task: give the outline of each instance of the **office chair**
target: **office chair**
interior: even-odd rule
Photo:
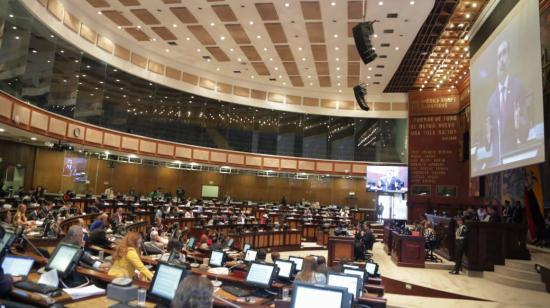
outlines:
[[[435,240],[427,241],[426,240],[425,248],[426,252],[425,256],[425,260],[428,261],[436,263],[441,263],[444,261],[443,260],[434,254],[434,250],[439,248],[440,242],[440,240],[436,238]]]

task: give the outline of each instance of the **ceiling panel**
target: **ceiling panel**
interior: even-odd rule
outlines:
[[[306,24],[306,28],[309,39],[311,43],[324,43],[325,41],[323,26],[323,22],[307,22]]]
[[[288,45],[276,45],[275,48],[282,62],[283,61],[294,61],[294,57],[292,51]]]
[[[243,28],[240,24],[226,24],[225,26],[227,30],[233,38],[237,44],[250,44],[251,42],[248,36]]]
[[[348,58],[348,61],[359,61],[361,60],[358,53],[357,49],[355,45],[348,45],[348,50],[347,54]]]
[[[303,13],[304,20],[320,20],[321,18],[321,12],[320,3],[317,1],[303,1],[299,4],[301,4],[302,13]]]
[[[284,44],[288,43],[284,30],[281,24],[279,23],[265,23],[265,27],[271,39],[274,44]]]
[[[352,20],[355,19],[362,19],[363,9],[363,1],[348,1],[348,19]]]
[[[225,22],[236,22],[237,18],[234,13],[230,6],[226,4],[223,4],[219,5],[213,5],[211,6],[214,11],[220,20],[220,21]]]
[[[267,21],[274,21],[279,20],[279,18],[275,7],[273,3],[255,3],[255,6],[262,20]]]
[[[141,3],[137,0],[119,0],[120,3],[125,6],[139,6],[140,4]]]
[[[217,47],[206,47],[206,48],[212,55],[217,61],[222,62],[226,62],[230,61],[230,59],[227,55],[221,48]]]
[[[204,45],[215,45],[216,43],[215,41],[212,37],[204,27],[200,25],[189,25],[187,27],[196,38]]]
[[[358,76],[348,76],[347,79],[347,87],[350,88],[358,85],[360,81],[360,77]]]
[[[261,62],[252,62],[250,63],[256,71],[258,75],[263,76],[271,75],[265,63]]]
[[[262,60],[255,47],[253,46],[240,46],[240,47],[242,51],[248,59],[250,61],[260,61]]]
[[[348,75],[351,76],[359,76],[360,74],[361,62],[348,62]]]
[[[289,76],[291,83],[294,87],[303,87],[304,85],[303,81],[301,77],[302,76]]]
[[[137,40],[140,41],[149,41],[150,39],[148,35],[140,29],[135,27],[131,27],[133,28],[124,28],[125,31]]]
[[[298,67],[295,62],[283,62],[283,66],[284,66],[286,71],[288,75],[300,75]]]
[[[131,12],[145,24],[148,25],[156,25],[160,24],[160,21],[151,13],[146,9],[132,9]]]
[[[188,8],[184,7],[171,7],[170,9],[175,16],[183,23],[185,24],[192,23],[196,23],[198,22],[194,15],[190,12]]]
[[[160,26],[162,27],[151,27],[152,30],[160,37],[164,40],[170,41],[174,41],[178,39],[177,38],[168,28],[164,27]]]
[[[315,62],[315,65],[317,72],[318,75],[329,75],[330,73],[329,65],[328,62]]]
[[[108,7],[110,6],[108,2],[105,0],[87,0],[87,2],[91,5],[96,8],[104,7]]]
[[[326,45],[311,45],[312,52],[314,60],[317,61],[326,61],[328,60],[327,55]]]
[[[319,76],[318,79],[319,79],[319,83],[320,87],[331,87],[331,81],[329,76]]]
[[[103,10],[102,13],[105,16],[117,25],[120,26],[131,26],[132,22],[125,17],[120,12],[113,10]]]

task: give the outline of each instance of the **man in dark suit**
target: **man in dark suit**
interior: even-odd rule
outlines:
[[[498,48],[497,57],[497,73],[498,83],[494,91],[489,100],[485,129],[486,144],[485,145],[486,149],[491,152],[491,161],[487,164],[501,164],[503,156],[511,153],[527,141],[530,127],[528,111],[531,104],[532,96],[525,88],[522,81],[510,75],[510,46],[508,41],[502,41]]]

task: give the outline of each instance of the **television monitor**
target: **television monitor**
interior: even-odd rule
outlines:
[[[171,302],[173,299],[178,286],[180,282],[184,279],[187,274],[186,268],[180,266],[166,263],[160,262],[152,280],[150,284],[148,292],[151,297],[155,298],[167,303]]]
[[[30,271],[34,263],[34,259],[30,257],[17,256],[11,255],[6,255],[3,260],[1,265],[4,272],[4,274],[9,274],[9,275],[26,277]]]
[[[83,251],[81,247],[64,243],[60,243],[56,248],[48,262],[46,266],[47,271],[54,269],[58,271],[59,276],[63,278],[67,277],[74,269],[74,268],[79,262],[82,255]]]
[[[296,264],[295,269],[297,271],[301,271],[302,269],[303,261],[304,259],[300,257],[298,257],[290,256],[288,260],[294,262]]]
[[[339,273],[329,273],[327,276],[327,285],[334,286],[345,287],[348,291],[353,297],[353,298],[357,299],[362,296],[363,288],[363,279],[358,276],[353,274]]]
[[[64,160],[63,171],[62,175],[65,177],[71,177],[75,183],[86,183],[87,179],[87,159],[82,157],[66,157]]]
[[[250,266],[248,273],[245,279],[245,283],[248,285],[261,288],[270,288],[272,282],[275,277],[276,273],[276,266],[272,264],[268,264],[253,262]]]
[[[211,185],[202,185],[202,195],[201,193],[202,198],[218,198],[219,192],[219,186]]]
[[[193,249],[194,247],[195,239],[196,241],[195,237],[190,237],[187,244],[187,248],[189,249]]]
[[[251,247],[251,245],[249,244],[244,244],[243,251],[244,252],[246,253]]]
[[[378,264],[370,262],[367,262],[365,267],[366,271],[367,272],[369,276],[375,276],[377,274],[378,268]]]
[[[211,256],[209,261],[209,265],[212,267],[219,267],[223,266],[225,259],[225,253],[222,251],[218,251],[214,250],[213,252],[212,250]]]
[[[290,279],[295,269],[295,263],[291,261],[283,260],[276,260],[275,263],[279,269],[278,274],[278,278],[286,279]]]
[[[5,230],[5,231],[4,235],[2,239],[0,239],[0,254],[4,249],[8,249],[11,245],[15,239],[15,233],[10,230]]]
[[[255,250],[250,249],[248,250],[247,251],[244,260],[246,262],[254,262],[256,259],[257,255],[257,251]]]
[[[357,269],[344,268],[343,273],[349,274],[356,275],[360,277],[362,278],[360,279],[364,279],[365,271]]]
[[[541,37],[548,37],[541,31],[539,13],[539,1],[502,1],[498,4],[505,7],[507,3],[515,3],[513,7],[501,20],[489,19],[480,27],[485,28],[488,23],[492,23],[492,34],[481,30],[471,39],[472,53],[470,69],[471,110],[470,133],[470,176],[474,177],[544,162],[545,158],[543,77],[547,73],[541,72],[541,58],[547,58],[547,54],[541,55]],[[505,13],[499,6],[494,10]]]
[[[294,282],[293,287],[291,301],[291,308],[309,308],[313,307],[334,308],[351,308],[352,301],[347,289],[342,287],[314,284],[299,282]]]
[[[367,170],[366,190],[370,192],[378,192],[401,193],[406,193],[408,189],[408,167],[404,166],[390,166],[368,165]]]

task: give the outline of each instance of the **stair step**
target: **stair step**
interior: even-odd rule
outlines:
[[[522,260],[518,260],[506,259],[504,264],[508,267],[526,271],[534,271],[534,263],[531,261]]]
[[[512,277],[493,272],[485,271],[482,276],[487,279],[496,283],[513,287],[531,290],[535,291],[546,292],[546,286],[541,282],[535,282],[528,280],[521,279]]]
[[[529,271],[519,269],[508,266],[504,266],[496,265],[494,267],[494,272],[499,274],[502,275],[531,281],[536,282],[541,281],[541,277],[540,274],[535,271],[534,268]]]

